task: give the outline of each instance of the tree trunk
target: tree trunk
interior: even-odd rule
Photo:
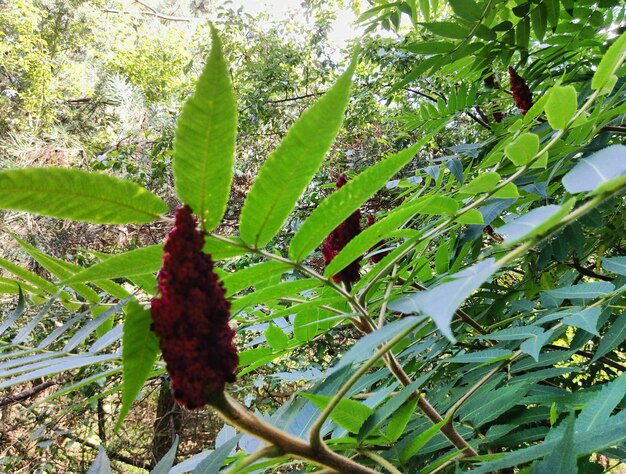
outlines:
[[[156,463],[166,454],[173,444],[176,435],[180,430],[182,419],[182,414],[180,406],[175,401],[171,391],[169,381],[162,379],[159,395],[156,418],[154,425],[154,435],[152,443],[152,456]]]

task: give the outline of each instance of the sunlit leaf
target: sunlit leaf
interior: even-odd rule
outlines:
[[[88,172],[76,169],[47,167],[43,168],[15,169],[0,171],[0,208],[30,212],[53,217],[104,224],[148,223],[158,219],[167,211],[167,206],[161,199],[144,188],[130,181],[117,178],[108,175]]]
[[[203,223],[206,230],[210,231],[218,225],[226,209],[232,179],[237,121],[237,108],[230,77],[229,68],[223,57],[220,39],[214,27],[211,27],[211,52],[203,72],[196,84],[195,92],[185,103],[178,122],[174,144],[173,169],[176,193],[183,202],[191,207]]]
[[[326,94],[310,107],[290,129],[279,145],[264,163],[247,197],[241,212],[240,233],[241,237],[246,243],[259,247],[266,245],[277,233],[296,204],[299,197],[309,184],[313,176],[317,171],[340,129],[348,99],[352,81],[351,78],[356,65],[355,59],[346,71]]]

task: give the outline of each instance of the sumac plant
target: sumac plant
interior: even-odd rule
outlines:
[[[337,187],[294,228],[285,224],[318,173],[342,125],[358,54],[331,88],[302,114],[263,164],[245,199],[236,236],[216,232],[227,208],[233,173],[237,127],[237,105],[217,33],[213,31],[211,56],[179,118],[174,146],[173,170],[180,206],[171,219],[163,199],[134,183],[101,174],[58,168],[16,169],[0,171],[0,207],[97,224],[140,224],[162,220],[172,226],[166,243],[99,257],[102,261],[86,268],[49,256],[16,237],[21,246],[56,278],[52,283],[3,259],[0,265],[14,276],[1,281],[19,291],[19,302],[2,326],[2,387],[86,367],[101,368],[67,381],[61,393],[122,372],[123,383],[96,397],[121,389],[120,427],[147,379],[168,372],[176,399],[189,409],[212,409],[241,433],[186,466],[198,473],[231,472],[421,473],[438,472],[598,472],[597,455],[613,463],[626,458],[626,377],[624,373],[626,258],[623,245],[626,149],[612,133],[597,141],[599,131],[624,110],[626,83],[620,78],[626,51],[626,35],[613,38],[585,83],[558,81],[531,97],[521,72],[510,69],[516,104],[494,132],[484,144],[458,144],[459,154],[443,162],[426,163],[422,151],[453,119],[432,110],[417,142],[348,177],[340,176]],[[283,405],[273,413],[261,413],[237,400],[238,386],[256,375],[287,381]],[[27,351],[24,347],[34,326],[48,316],[55,299],[71,310],[90,308]],[[397,175],[405,178],[409,168],[415,179],[405,180],[395,205],[365,226],[359,210]],[[18,325],[27,297],[38,313],[23,328]],[[251,452],[236,448],[240,440],[253,435],[263,443]],[[231,273],[223,263],[243,258],[254,263]],[[175,447],[157,467],[164,473],[173,465]],[[102,450],[95,464],[105,470],[106,454]],[[289,370],[275,373],[274,362]]]

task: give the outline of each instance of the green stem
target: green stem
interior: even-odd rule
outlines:
[[[324,423],[343,398],[354,384],[377,362],[387,354],[392,348],[409,334],[419,322],[419,319],[415,324],[406,329],[384,344],[355,372],[351,376],[342,386],[339,390],[328,403],[311,428],[309,437],[311,446],[315,448],[319,447],[322,443],[320,432]]]

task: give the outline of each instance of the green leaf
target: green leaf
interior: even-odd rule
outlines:
[[[550,27],[555,28],[558,24],[560,11],[560,0],[544,0],[546,7],[547,20]]]
[[[603,384],[601,389],[591,401],[585,407],[580,414],[576,423],[576,430],[584,432],[602,428],[608,421],[613,411],[619,404],[626,394],[626,377],[622,376],[609,383]]]
[[[122,405],[115,429],[118,430],[147,379],[153,367],[159,352],[159,346],[157,337],[150,328],[152,321],[150,312],[133,299],[127,304],[123,330],[123,372]]]
[[[177,434],[173,443],[170,449],[150,472],[150,474],[169,474],[170,470],[174,464],[177,450],[179,442],[179,437]]]
[[[368,168],[324,200],[320,204],[305,221],[291,241],[289,255],[294,261],[300,261],[316,248],[328,235],[368,199],[384,186],[392,176],[414,158],[415,154],[431,139],[433,133],[430,133],[413,146],[383,160]]]
[[[280,144],[269,157],[260,170],[258,176],[249,192],[241,213],[240,232],[241,238],[249,244],[259,247],[266,245],[280,229],[288,216],[294,208],[300,196],[309,184],[313,176],[317,171],[340,129],[349,96],[352,75],[356,66],[356,58],[346,71],[329,91],[306,111],[290,129]]]
[[[531,11],[532,28],[536,36],[540,41],[544,38],[547,26],[548,20],[548,10],[546,4],[543,2],[537,5],[534,5]]]
[[[602,261],[602,267],[607,271],[621,275],[626,276],[626,256],[620,256],[622,257],[604,258]]]
[[[69,284],[77,282],[95,281],[104,279],[125,278],[132,276],[142,275],[156,272],[161,268],[163,256],[163,246],[158,244],[132,250],[119,254],[113,255],[101,262],[97,263],[78,273],[64,280],[61,284]]]
[[[177,124],[172,163],[176,193],[183,203],[189,205],[198,216],[207,232],[214,229],[220,222],[225,212],[231,186],[237,124],[237,109],[228,66],[224,59],[220,40],[215,28],[211,25],[211,50],[206,66],[196,84],[194,94],[186,101]]]
[[[565,432],[561,436],[561,431],[554,430],[549,433],[547,438],[551,438],[551,434],[556,433],[556,438],[559,439],[558,447],[552,452],[541,462],[536,465],[533,470],[533,474],[570,474],[578,471],[577,466],[577,457],[574,446],[574,441],[575,413],[572,411],[567,419],[563,422],[566,426]]]
[[[222,281],[226,290],[226,296],[229,297],[238,292],[247,288],[252,287],[273,277],[281,275],[292,268],[289,264],[277,261],[272,260],[256,264],[229,274],[223,277]]]
[[[447,53],[452,51],[456,48],[455,44],[443,41],[430,41],[432,42],[414,43],[410,43],[402,48],[406,50],[412,52],[416,54],[429,55]]]
[[[352,433],[358,433],[361,426],[369,416],[373,413],[372,409],[361,403],[347,398],[342,398],[330,415],[331,420],[344,429]],[[331,396],[306,393],[301,393],[300,395],[312,401],[318,408],[323,409],[326,407],[332,398]]]
[[[469,36],[469,30],[468,30],[457,23],[451,22],[425,22],[419,24],[421,25],[436,35],[447,38],[458,39],[464,39]]]
[[[602,89],[606,89],[608,84],[613,82],[612,78],[613,78],[618,68],[623,61],[626,50],[626,32],[623,32],[614,42],[609,48],[603,57],[595,72],[591,83],[591,87],[593,90]]]
[[[615,290],[615,285],[609,282],[589,282],[555,289],[542,292],[560,300],[568,299],[579,300],[590,300],[598,297],[605,296]]]
[[[511,350],[505,349],[490,348],[478,352],[474,352],[457,355],[446,359],[446,362],[453,363],[476,363],[483,364],[496,362],[510,358],[513,354]]]
[[[458,410],[458,415],[462,421],[468,421],[473,427],[477,428],[494,419],[514,406],[524,397],[529,388],[517,384],[507,386],[484,393],[474,394],[470,400]]]
[[[455,221],[461,224],[473,225],[477,225],[484,224],[484,219],[481,212],[476,209],[471,209],[454,219]]]
[[[361,442],[374,430],[387,419],[400,409],[410,397],[414,396],[416,391],[430,378],[433,372],[427,372],[405,387],[398,393],[390,398],[368,418],[359,431],[357,441]]]
[[[310,278],[284,282],[263,289],[232,300],[231,308],[231,312],[234,313],[251,305],[258,304],[266,304],[271,301],[293,295],[320,286],[321,282],[316,279]]]
[[[484,336],[480,336],[481,339],[486,339],[499,341],[504,340],[519,340],[538,335],[543,333],[543,329],[539,327],[535,326],[524,326],[520,327],[515,327],[509,328],[489,334]]]
[[[425,314],[432,318],[441,332],[450,340],[454,340],[450,326],[454,314],[466,298],[470,296],[472,292],[479,288],[493,273],[496,269],[494,258],[490,258],[472,265],[445,279],[445,282],[434,288],[419,292],[413,294],[391,302],[388,307],[393,311],[399,311],[405,314]]]
[[[0,208],[24,211],[60,218],[103,224],[147,223],[159,219],[161,214],[167,212],[167,206],[161,199],[144,188],[130,181],[117,178],[111,176],[74,169],[49,167],[43,168],[15,169],[0,171]]]
[[[530,17],[525,17],[518,22],[516,26],[515,33],[515,41],[517,46],[524,49],[528,49],[530,36]]]
[[[626,146],[622,145],[611,145],[582,159],[563,177],[562,181],[564,186],[568,192],[573,194],[594,191],[603,184],[608,182],[617,177],[626,175]]]
[[[575,87],[571,86],[556,86],[551,89],[545,107],[545,112],[549,123],[552,128],[556,130],[563,130],[574,116],[577,110],[577,93]]]
[[[516,140],[508,144],[505,148],[505,155],[517,166],[526,165],[536,155],[539,149],[539,138],[536,134],[530,133],[522,133]]]
[[[471,22],[479,20],[482,12],[482,9],[472,0],[449,0],[450,5],[457,16],[463,19]]]
[[[56,293],[57,289],[57,286],[49,282],[38,275],[15,264],[5,259],[0,257],[0,266],[9,272],[47,293],[52,294]],[[60,293],[60,298],[65,301],[69,301],[71,298],[69,294],[65,291]],[[73,307],[73,309],[77,309],[80,305]],[[73,304],[68,303],[71,307]]]
[[[497,185],[500,181],[501,178],[499,174],[495,172],[485,172],[480,174],[469,183],[465,185],[459,190],[459,194],[468,194],[472,195],[484,192],[489,192],[493,190]]]
[[[327,377],[352,364],[364,361],[373,355],[378,346],[382,345],[389,341],[402,332],[413,328],[424,320],[420,317],[407,317],[385,325],[381,328],[368,334],[361,338],[342,356],[337,364],[327,370],[326,375]]]
[[[49,256],[27,243],[10,232],[8,233],[19,243],[21,247],[43,267],[56,277],[62,279],[67,277],[82,269],[80,266],[70,264],[54,257]],[[91,288],[82,284],[75,284],[70,286],[76,293],[84,298],[91,303],[96,303],[100,301],[99,295]]]
[[[418,213],[420,208],[424,206],[424,200],[418,200],[414,202],[404,205],[391,212],[384,218],[365,229],[348,243],[333,259],[326,268],[324,272],[325,276],[335,275],[358,257],[369,251],[373,247],[395,230],[405,223],[413,216]]]
[[[529,355],[538,362],[540,352],[543,347],[553,335],[553,330],[549,330],[539,334],[531,336],[525,341],[520,345],[520,350]]]
[[[416,397],[414,400],[410,401],[397,410],[389,421],[385,430],[385,437],[392,443],[399,439],[415,411],[417,406],[418,401]]]
[[[319,321],[321,318],[321,311],[318,307],[313,309],[303,310],[298,311],[294,319],[294,336],[297,341],[302,342],[307,342],[313,339],[317,335],[317,331],[319,327]]]
[[[567,317],[562,320],[564,324],[580,328],[594,335],[599,335],[597,330],[598,320],[602,310],[600,307],[593,307]]]
[[[603,336],[600,342],[597,350],[592,361],[595,361],[617,348],[626,338],[626,316],[623,312],[613,323],[607,332]]]
[[[231,452],[235,449],[243,434],[241,432],[222,444],[213,451],[198,464],[192,472],[192,474],[213,474],[219,472],[227,458],[230,457]]]
[[[273,350],[277,351],[281,351],[287,347],[289,342],[288,336],[277,326],[273,323],[270,323],[265,333],[265,337],[268,344]]]
[[[400,454],[400,461],[405,462],[420,451],[424,445],[434,437],[448,420],[447,418],[446,418],[426,429],[408,443],[404,448]]]
[[[505,236],[504,243],[509,245],[538,234],[548,229],[569,211],[568,207],[563,207],[556,205],[547,205],[532,210],[497,229],[499,233]]]

